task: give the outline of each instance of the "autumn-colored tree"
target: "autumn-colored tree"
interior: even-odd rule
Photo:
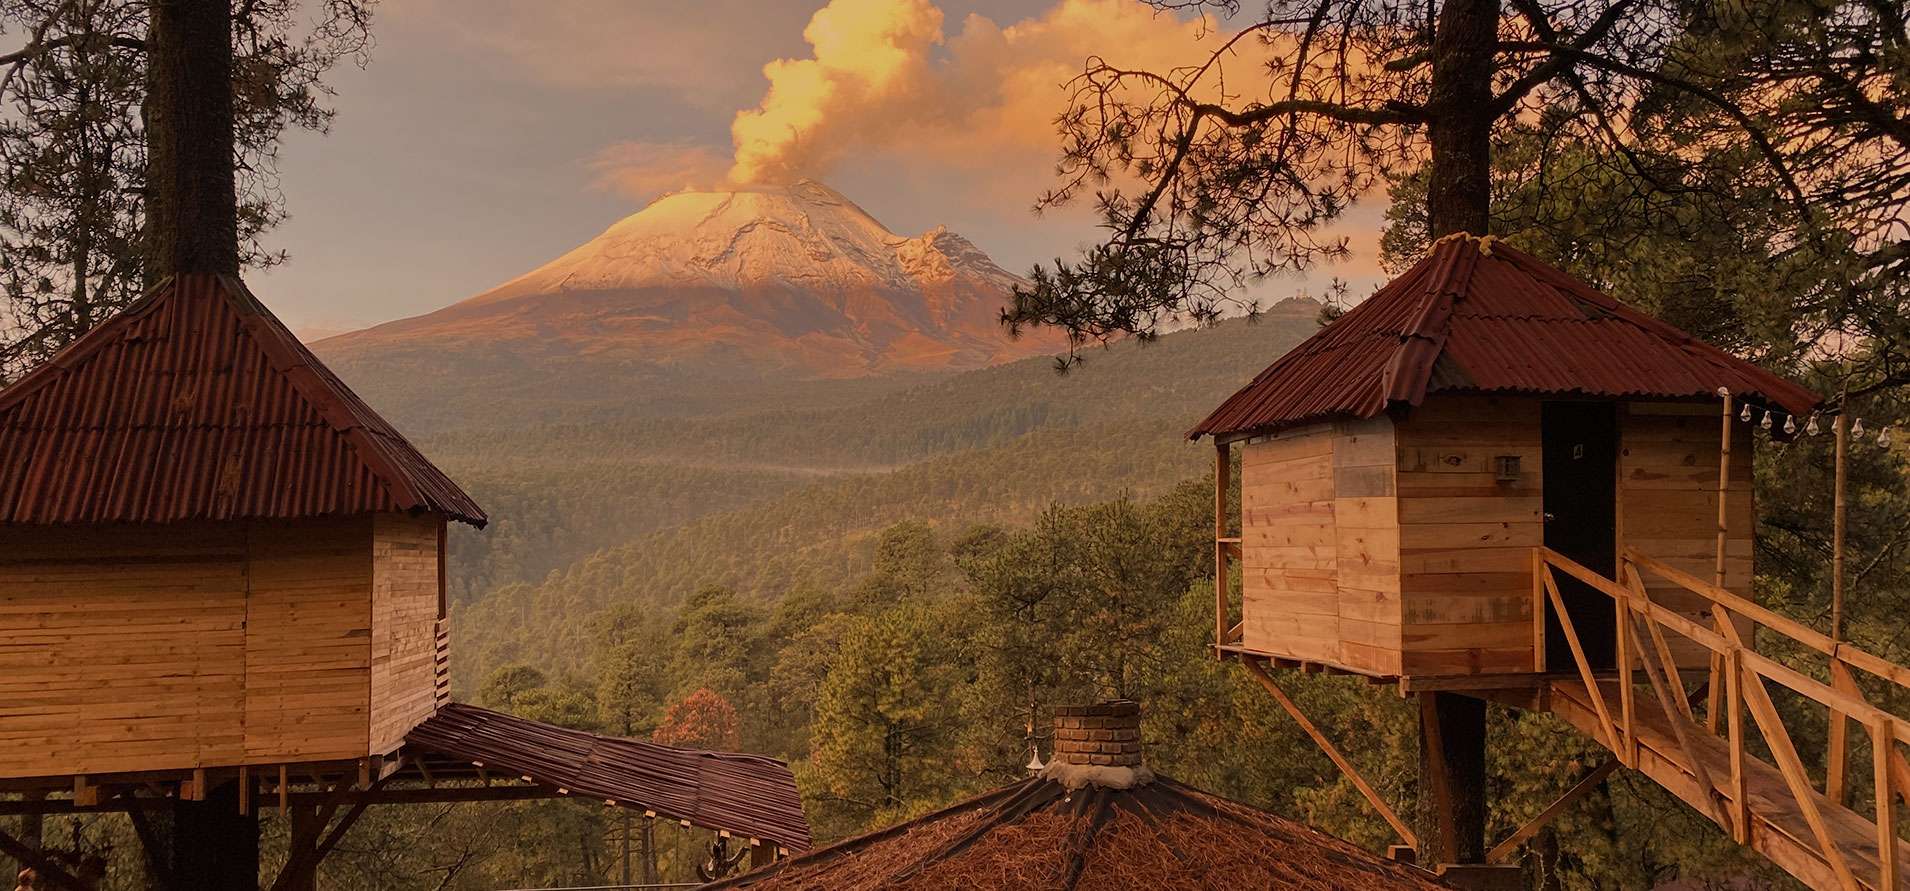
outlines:
[[[708,687],[698,689],[667,707],[661,722],[652,735],[652,741],[668,745],[726,751],[738,749],[739,739],[736,710],[730,701]]]

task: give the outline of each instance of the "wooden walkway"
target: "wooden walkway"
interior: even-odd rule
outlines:
[[[1732,832],[1731,750],[1728,742],[1680,714],[1667,716],[1655,701],[1637,701],[1633,718],[1638,748],[1635,769],[1701,812],[1712,817],[1728,832]],[[1748,845],[1813,888],[1839,888],[1841,882],[1827,860],[1819,852],[1810,822],[1778,768],[1748,755],[1743,766],[1750,820]],[[1866,816],[1835,804],[1814,788],[1809,793],[1859,886],[1877,891],[1880,872],[1879,835],[1875,824]],[[1553,682],[1547,709],[1593,738],[1600,738],[1601,723],[1582,681]],[[1685,736],[1711,785],[1709,796],[1702,794],[1699,776],[1673,728],[1673,721],[1682,722]],[[1603,681],[1599,683],[1607,703],[1620,700],[1616,681]],[[1898,841],[1898,862],[1910,862],[1910,843]],[[1900,878],[1898,888],[1910,888],[1910,881]]]
[[[1868,703],[1857,680],[1860,671],[1883,683],[1910,688],[1910,670],[1843,643],[1630,549],[1622,556],[1621,585],[1544,548],[1534,556],[1534,620],[1544,623],[1548,610],[1562,625],[1578,677],[1550,680],[1539,705],[1607,747],[1616,763],[1635,768],[1813,889],[1910,889],[1910,879],[1899,865],[1910,861],[1910,848],[1896,832],[1900,802],[1910,802],[1910,766],[1902,752],[1910,737],[1910,722]],[[1559,591],[1557,572],[1571,577],[1612,598],[1618,617],[1614,646],[1619,670],[1595,673]],[[1772,697],[1773,689],[1785,689],[1829,714],[1829,747],[1821,759],[1823,782],[1815,781]],[[1852,729],[1867,736],[1873,793],[1853,803],[1849,780]],[[1704,598],[1697,616],[1653,601],[1644,582],[1647,573]],[[1778,661],[1756,651],[1758,627],[1790,639],[1791,650],[1827,659],[1823,667]],[[1709,651],[1709,680],[1704,698],[1694,703],[1680,676],[1696,644],[1700,665]]]

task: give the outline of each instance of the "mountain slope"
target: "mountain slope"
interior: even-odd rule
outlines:
[[[820,183],[803,181],[791,185],[666,195],[567,254],[488,292],[435,312],[324,340],[315,346],[328,359],[350,363],[389,353],[441,352],[642,363],[674,369],[747,367],[769,373],[811,378],[849,378],[903,371],[938,371],[974,368],[1054,350],[1053,338],[1019,341],[1008,339],[997,321],[1008,291],[1020,281],[961,236],[939,227],[913,239],[893,233],[845,197]]]

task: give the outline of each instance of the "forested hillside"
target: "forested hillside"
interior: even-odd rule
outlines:
[[[1049,505],[1154,493],[1204,471],[1207,451],[1185,441],[1182,432],[1215,403],[1316,327],[1317,306],[1307,302],[1287,305],[1253,322],[1242,320],[1109,349],[1062,376],[1042,358],[947,377],[856,400],[825,392],[818,405],[787,403],[772,408],[659,416],[636,404],[601,399],[588,410],[601,420],[546,423],[523,417],[474,418],[471,427],[418,436],[419,446],[470,489],[493,517],[490,529],[454,531],[451,567],[460,682],[473,685],[497,665],[517,660],[562,669],[583,669],[588,649],[577,645],[595,614],[612,605],[668,606],[704,585],[721,584],[762,602],[796,590],[825,588],[866,568],[877,531],[909,518],[956,531],[972,523],[1025,520]],[[855,393],[873,389],[867,382],[841,382]]]

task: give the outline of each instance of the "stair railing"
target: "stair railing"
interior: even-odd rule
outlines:
[[[1910,723],[1865,701],[1850,670],[1858,669],[1910,689],[1910,670],[1816,631],[1629,547],[1621,554],[1621,585],[1543,546],[1533,552],[1533,598],[1535,670],[1545,671],[1545,629],[1548,616],[1556,617],[1598,720],[1601,742],[1627,766],[1638,766],[1633,670],[1642,669],[1701,790],[1707,816],[1729,830],[1739,843],[1750,843],[1753,817],[1746,781],[1744,715],[1748,711],[1815,840],[1820,856],[1845,889],[1861,888],[1813,795],[1816,789],[1765,684],[1773,681],[1827,708],[1834,721],[1842,715],[1867,727],[1872,742],[1878,855],[1877,888],[1897,888],[1896,798],[1910,799],[1910,767],[1897,743],[1910,743]],[[1708,651],[1722,660],[1730,771],[1724,785],[1711,779],[1691,734],[1709,732],[1695,720],[1667,631]],[[1613,599],[1616,620],[1615,651],[1616,708],[1608,699],[1558,587],[1560,572]],[[1746,629],[1759,624],[1829,658],[1829,685],[1757,652]],[[1700,597],[1710,625],[1652,599],[1645,583],[1647,573]],[[1833,758],[1826,796],[1838,803],[1842,758]]]

